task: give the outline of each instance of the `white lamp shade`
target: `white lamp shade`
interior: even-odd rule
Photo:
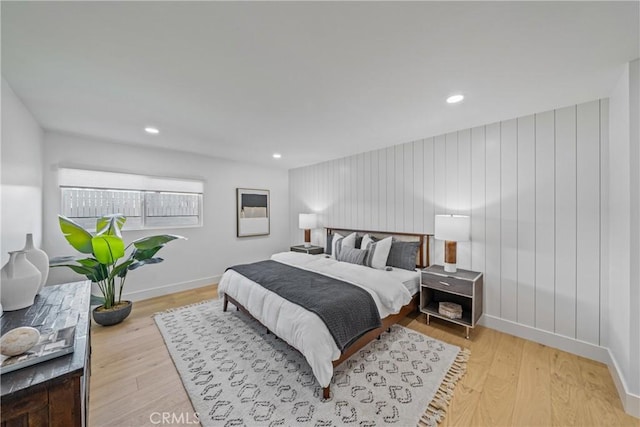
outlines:
[[[317,215],[313,213],[309,214],[300,213],[299,216],[299,228],[304,230],[317,228]]]
[[[435,215],[435,238],[440,240],[453,241],[457,242],[470,240],[470,217],[461,215]]]

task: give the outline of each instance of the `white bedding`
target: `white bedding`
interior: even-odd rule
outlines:
[[[340,358],[341,354],[325,324],[318,316],[266,289],[232,270],[228,270],[222,277],[218,286],[219,295],[227,294],[245,307],[259,321],[279,337],[300,351],[306,358],[317,380],[322,387],[327,387],[333,375],[332,361]],[[294,252],[284,252],[272,255],[273,260],[333,277],[356,285],[368,291],[374,300],[382,318],[398,313],[402,307],[410,302],[412,295],[403,283],[409,275],[402,273],[392,274],[384,270],[378,270],[363,266],[340,262],[334,259]]]
[[[420,285],[420,270],[406,270],[398,268],[394,268],[386,273],[395,279],[403,283],[403,284],[412,296],[419,291]]]

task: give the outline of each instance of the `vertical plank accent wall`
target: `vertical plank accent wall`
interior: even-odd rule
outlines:
[[[485,275],[485,312],[492,316],[596,345],[603,344],[601,311],[603,291],[602,260],[603,195],[601,161],[606,152],[608,121],[608,99],[591,102],[463,130],[296,169],[290,170],[291,243],[301,243],[302,231],[297,229],[297,213],[318,212],[321,224],[338,227],[407,232],[434,233],[434,215],[446,213],[471,215],[471,242],[458,243],[458,267],[482,271]],[[431,256],[435,263],[442,263],[443,243],[436,241]],[[322,230],[315,230],[312,241],[324,245]]]

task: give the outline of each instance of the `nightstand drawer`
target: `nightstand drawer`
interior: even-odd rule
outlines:
[[[473,282],[445,276],[439,276],[423,272],[422,275],[422,284],[430,288],[444,291],[467,296],[472,297],[473,295]]]

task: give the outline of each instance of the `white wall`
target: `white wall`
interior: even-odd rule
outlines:
[[[640,168],[640,134],[638,127],[640,112],[639,90],[640,84],[640,61],[636,60],[625,67],[611,95],[611,136],[609,158],[610,167],[609,188],[610,213],[609,230],[610,263],[609,280],[610,284],[609,297],[609,346],[613,363],[621,375],[617,382],[619,390],[635,396],[635,400],[629,397],[625,403],[627,410],[640,417],[640,360],[639,339],[640,322],[638,312],[640,305],[640,217],[639,213],[640,193],[640,182],[638,169]]]
[[[3,77],[1,87],[2,126],[1,137],[1,187],[0,191],[1,203],[1,238],[0,249],[3,265],[8,259],[8,251],[23,249],[25,243],[25,234],[33,233],[35,246],[40,246],[42,238],[42,186],[43,182],[42,169],[43,132],[39,125]]]
[[[288,221],[288,175],[286,170],[273,169],[173,151],[131,146],[79,136],[49,132],[45,133],[44,177],[44,249],[52,256],[73,254],[73,250],[62,237],[57,222],[60,205],[60,194],[57,182],[57,167],[72,167],[171,177],[193,178],[205,181],[204,204],[204,227],[124,232],[126,242],[151,234],[168,233],[184,235],[189,240],[173,242],[162,249],[159,255],[166,259],[162,264],[147,266],[133,272],[127,280],[125,292],[131,299],[140,299],[216,282],[227,266],[268,258],[272,253],[288,249],[289,236]],[[269,189],[271,198],[271,235],[262,237],[236,238],[236,187]],[[51,269],[49,284],[69,281],[74,275],[67,269]]]
[[[631,234],[631,252],[630,265],[631,269],[630,280],[630,296],[629,300],[630,310],[630,329],[631,333],[630,358],[632,362],[630,368],[630,391],[637,396],[635,402],[630,402],[634,407],[635,414],[640,418],[640,58],[630,63],[630,138],[631,154],[630,158],[631,180],[631,220],[630,224]]]
[[[607,231],[607,195],[608,99],[586,103],[429,138],[290,171],[291,243],[302,241],[302,232],[296,228],[298,212],[318,212],[323,225],[370,230],[434,233],[434,215],[444,213],[471,214],[472,240],[458,244],[458,267],[484,272],[485,278],[483,323],[488,326],[607,362],[609,353],[602,347],[607,341],[608,259],[608,241],[602,237]],[[435,240],[432,262],[443,263],[443,243]],[[323,230],[316,230],[312,236],[315,243],[324,244]]]
[[[472,242],[459,243],[458,262],[460,267],[482,271],[485,275],[485,319],[501,319],[597,346],[603,338],[600,296],[603,285],[600,278],[601,253],[600,220],[602,206],[600,190],[601,150],[607,140],[600,134],[608,119],[607,100],[601,100],[487,125],[357,155],[290,171],[291,197],[292,242],[302,241],[301,231],[296,229],[295,218],[298,212],[317,211],[324,225],[371,230],[433,233],[434,215],[442,213],[468,214],[472,216]],[[436,241],[434,262],[442,263],[442,241]],[[322,243],[322,230],[317,230],[313,236],[316,243]]]
[[[458,244],[458,267],[482,271],[485,276],[483,325],[608,363],[628,412],[638,416],[640,301],[640,198],[638,124],[638,61],[633,62],[612,94],[611,101],[603,99],[416,141],[290,171],[291,243],[301,242],[303,233],[297,229],[297,213],[317,211],[323,225],[358,229],[433,233],[434,214],[455,213],[472,215],[472,242]],[[433,262],[442,263],[442,242],[436,241]],[[323,230],[313,232],[313,243],[324,245]]]

